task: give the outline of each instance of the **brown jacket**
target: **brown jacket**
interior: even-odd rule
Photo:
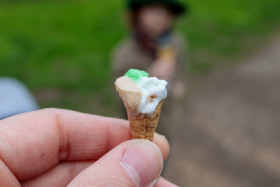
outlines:
[[[148,72],[148,68],[154,63],[156,59],[152,58],[147,52],[140,47],[132,37],[128,37],[130,38],[127,38],[117,46],[113,53],[113,68],[114,78],[122,76],[126,73],[128,69],[137,69],[144,70]],[[182,81],[184,76],[186,60],[185,56],[186,56],[184,39],[181,35],[177,34],[175,34],[171,36],[172,38],[172,42],[177,54],[176,67],[176,77],[173,77],[173,81],[180,80]],[[171,84],[173,83],[168,83]]]

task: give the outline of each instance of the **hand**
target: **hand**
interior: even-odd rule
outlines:
[[[175,66],[176,66],[175,62],[164,61],[164,59],[159,59],[151,65],[151,66],[148,70],[151,76],[154,76],[164,80],[171,81],[175,73]]]
[[[156,180],[159,176],[162,169],[163,161],[168,155],[169,151],[169,146],[167,140],[162,136],[156,134],[154,143],[144,140],[130,140],[129,126],[127,121],[85,114],[71,111],[55,109],[47,109],[39,111],[33,112],[20,115],[0,121],[0,186],[26,186],[30,187],[35,186],[45,187],[54,186],[102,186],[147,186],[154,182],[156,186],[162,186],[173,187],[174,185],[162,178]]]

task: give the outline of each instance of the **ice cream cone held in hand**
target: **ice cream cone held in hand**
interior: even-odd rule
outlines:
[[[157,79],[156,77],[149,77],[147,72],[134,69],[130,69],[124,76],[117,79],[115,83],[118,92],[123,101],[126,108],[131,131],[132,138],[145,139],[152,141],[154,136],[155,131],[158,123],[162,105],[164,100],[167,96],[167,91],[166,87],[168,83],[166,81]]]

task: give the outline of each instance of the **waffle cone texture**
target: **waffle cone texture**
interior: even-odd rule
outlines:
[[[161,106],[162,108],[163,101],[161,101],[158,105],[155,111],[152,116],[145,114],[139,113],[141,114],[136,114],[135,111],[132,110],[128,107],[126,107],[128,116],[129,124],[130,124],[131,134],[133,139],[146,139],[152,141],[153,141],[155,131],[158,124],[159,119],[161,111]]]

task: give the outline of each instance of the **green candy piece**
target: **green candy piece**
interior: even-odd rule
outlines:
[[[130,69],[126,74],[125,72],[125,76],[129,77],[130,78],[136,83],[143,77],[149,77],[149,74],[147,72],[136,69]]]

